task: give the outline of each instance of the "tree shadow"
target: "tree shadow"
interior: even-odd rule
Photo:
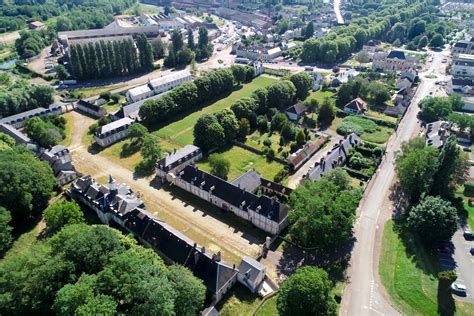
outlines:
[[[127,142],[122,145],[122,146],[120,154],[120,158],[126,158],[131,156],[137,152],[138,152],[141,146],[141,144],[137,142]]]
[[[443,282],[439,281],[438,284],[437,298],[438,306],[438,314],[444,316],[451,316],[455,315],[456,309],[455,301],[452,295],[451,289],[450,288],[450,284]]]

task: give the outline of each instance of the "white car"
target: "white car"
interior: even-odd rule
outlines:
[[[467,287],[464,285],[457,283],[453,283],[451,286],[452,291],[456,294],[464,296],[467,294]]]

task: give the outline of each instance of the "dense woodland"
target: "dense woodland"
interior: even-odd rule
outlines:
[[[72,68],[77,79],[95,79],[137,74],[147,72],[153,70],[153,52],[151,44],[147,40],[144,34],[138,34],[136,41],[136,48],[133,40],[128,39],[117,41],[108,41],[90,42],[86,44],[76,44],[71,46],[71,52]]]
[[[47,107],[54,102],[53,95],[54,90],[50,87],[45,85],[40,85],[30,84],[26,81],[22,80],[18,80],[4,88],[0,87],[0,117],[5,117],[19,113],[39,107]]]

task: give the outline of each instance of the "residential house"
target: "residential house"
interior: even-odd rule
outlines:
[[[354,79],[356,77],[361,73],[354,69],[349,69],[347,70],[343,70],[338,73],[334,79],[333,77],[332,84],[334,86],[338,86],[344,83],[346,83],[350,80]]]
[[[188,164],[193,164],[198,161],[202,158],[202,152],[200,148],[196,146],[192,145],[187,145],[183,148],[176,151],[174,151],[165,157],[157,161],[156,166],[156,172],[158,177],[164,180],[170,174],[176,175],[178,173]]]
[[[258,228],[273,235],[278,233],[288,225],[288,207],[275,199],[264,195],[258,196],[224,180],[200,170],[194,166],[188,165],[175,176],[170,173],[168,178],[172,184],[177,186],[186,191],[193,194],[222,209],[231,212],[240,217],[248,221]]]
[[[264,280],[266,272],[266,267],[262,264],[254,259],[250,257],[244,257],[241,262],[238,268],[239,272],[237,276],[238,281],[251,290],[252,293],[257,293]]]
[[[303,115],[308,111],[307,107],[305,105],[301,103],[298,103],[291,106],[285,110],[285,113],[291,121],[298,121],[301,117]]]
[[[29,23],[28,24],[28,28],[31,30],[39,30],[44,28],[45,26],[45,24],[39,21],[33,21]]]
[[[460,54],[452,59],[451,72],[453,76],[462,77],[474,78],[474,55],[468,54]]]
[[[127,117],[110,123],[103,126],[99,127],[95,133],[95,138],[97,143],[102,147],[106,147],[127,137],[128,135],[128,127],[134,123],[134,120]]]
[[[123,184],[119,184],[110,176],[108,187],[97,183],[88,175],[77,180],[68,191],[69,196],[92,209],[98,216],[102,223],[109,225],[115,223],[128,232],[134,235],[143,244],[151,248],[163,257],[167,263],[175,263],[189,268],[195,276],[201,279],[211,295],[214,304],[218,302],[237,281],[238,269],[222,261],[219,253],[214,254],[156,217],[147,211],[143,203],[130,188]]]
[[[450,93],[457,92],[470,91],[474,86],[474,79],[472,78],[451,78],[451,79],[448,83],[448,88]]]
[[[393,50],[388,53],[386,52],[375,52],[373,59],[373,68],[385,71],[400,71],[415,70],[419,62],[418,58],[414,56],[410,56],[406,54],[402,51]]]
[[[436,121],[426,125],[425,136],[426,142],[425,140],[426,145],[432,147],[439,148],[443,147],[446,141],[450,134],[450,126],[449,122],[443,121]]]
[[[62,186],[73,181],[77,176],[77,174],[72,162],[69,150],[62,145],[57,145],[45,150],[39,155],[39,159],[46,161],[50,166],[53,171],[55,176],[57,180],[57,185]]]
[[[384,113],[388,115],[395,116],[403,115],[410,104],[413,96],[413,90],[409,87],[405,87],[407,88],[403,88],[399,89],[392,99],[394,106],[387,106],[384,112]]]
[[[402,71],[400,74],[399,78],[402,79],[406,79],[410,81],[412,83],[414,83],[418,74],[416,70],[414,69],[407,69],[409,70]]]
[[[398,79],[396,83],[396,88],[398,89],[402,89],[411,87],[412,83],[408,78],[401,78],[403,79]]]
[[[363,100],[361,98],[357,97],[348,103],[344,106],[344,112],[351,114],[360,115],[367,111],[368,110],[367,103]]]
[[[53,104],[46,108],[40,107],[30,110],[24,112],[0,119],[0,124],[7,124],[12,126],[17,129],[23,127],[25,121],[30,118],[37,117],[41,117],[51,115],[58,115],[62,114],[64,110],[62,105]]]
[[[302,182],[308,180],[317,181],[325,174],[336,168],[345,164],[349,154],[350,149],[356,146],[362,142],[360,138],[356,133],[351,133],[338,143],[334,145],[332,149],[327,153],[325,157],[322,157],[320,161],[315,163],[313,167],[309,170],[307,174],[303,176]]]
[[[293,170],[297,170],[316,153],[327,140],[326,136],[322,135],[317,139],[313,141],[308,141],[302,148],[291,154],[288,158],[288,163],[292,166]]]
[[[76,102],[76,109],[82,112],[90,115],[95,118],[99,118],[106,115],[107,111],[103,108],[100,105],[91,103],[85,100],[80,100]]]

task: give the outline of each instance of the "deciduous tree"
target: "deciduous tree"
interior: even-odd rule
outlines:
[[[211,174],[212,174],[222,179],[227,180],[228,175],[230,168],[230,161],[228,160],[220,154],[211,154],[209,157],[209,162],[211,169]]]

